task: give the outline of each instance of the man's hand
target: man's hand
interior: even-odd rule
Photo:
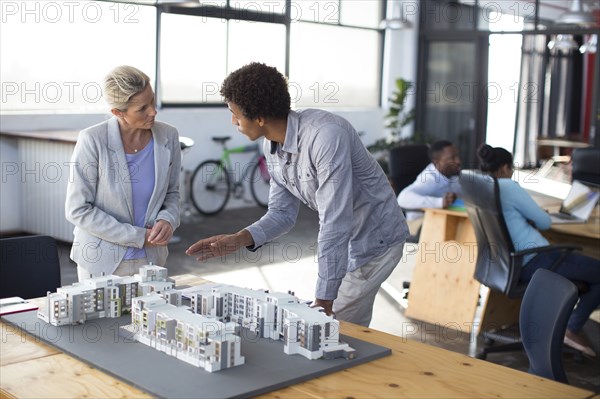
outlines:
[[[162,246],[167,245],[169,241],[173,235],[173,229],[169,222],[162,220],[158,220],[155,224],[151,229],[146,229],[145,245],[156,246]]]
[[[196,257],[196,260],[201,261],[207,260],[214,257],[223,256],[235,252],[241,248],[254,245],[253,238],[247,230],[243,230],[235,234],[223,235],[218,235],[200,240],[191,246],[186,250],[186,254],[190,256]]]
[[[323,308],[325,312],[328,316],[332,316],[335,317],[335,315],[333,312],[332,308],[334,300],[329,300],[315,299],[315,301],[311,304],[311,308],[319,307]]]
[[[455,201],[457,197],[456,193],[450,192],[448,192],[444,195],[443,200],[443,208],[447,208],[449,206]]]

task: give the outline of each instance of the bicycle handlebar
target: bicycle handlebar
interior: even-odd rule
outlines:
[[[255,152],[259,150],[259,145],[255,143],[249,145],[241,146],[233,148],[226,150],[230,153],[238,153]]]

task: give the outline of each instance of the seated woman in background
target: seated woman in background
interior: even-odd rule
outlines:
[[[545,246],[550,244],[537,229],[545,230],[551,227],[551,219],[548,213],[538,206],[525,190],[516,182],[511,179],[513,172],[513,155],[505,149],[484,144],[478,149],[478,156],[481,162],[480,167],[482,171],[494,177],[498,180],[502,210],[509,233],[516,250]],[[565,344],[578,350],[591,357],[596,357],[595,353],[582,333],[582,329],[591,314],[600,303],[600,261],[577,253],[569,253],[554,271],[570,280],[583,282],[589,284],[589,290],[581,295],[579,302],[569,318],[567,329],[564,340]],[[559,251],[552,251],[529,256],[525,261],[521,274],[521,280],[529,281],[538,268],[549,268],[560,255]]]

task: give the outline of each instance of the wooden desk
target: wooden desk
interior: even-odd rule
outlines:
[[[425,209],[415,266],[410,287],[408,305],[405,313],[408,317],[463,331],[470,332],[472,328],[480,290],[480,285],[473,277],[477,255],[477,243],[473,228],[466,212],[462,212],[430,208]]]
[[[263,398],[341,398],[345,397],[368,398],[534,398],[547,397],[591,398],[595,393],[534,376],[498,365],[356,325],[342,322],[342,333],[391,348],[392,355],[384,358],[272,392],[261,396]],[[17,331],[12,327],[0,322],[2,337],[0,372],[0,397],[96,397],[147,398],[151,396],[120,380],[35,340],[32,336]],[[179,285],[196,285],[204,281],[198,277],[186,275],[175,278]]]

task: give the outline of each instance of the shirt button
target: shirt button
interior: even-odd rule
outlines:
[[[382,240],[378,243],[383,244],[384,242]]]

